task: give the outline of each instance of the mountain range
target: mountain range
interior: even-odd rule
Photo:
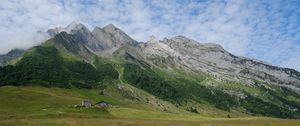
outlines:
[[[132,38],[123,31],[111,24],[102,28],[96,27],[91,31],[82,24],[78,23],[73,23],[64,28],[60,27],[48,30],[47,33],[51,38],[39,45],[26,50],[15,49],[4,55],[0,55],[0,86],[11,85],[20,86],[35,85],[49,87],[74,88],[95,89],[108,94],[112,89],[124,98],[146,104],[162,111],[174,113],[184,111],[190,113],[204,114],[207,109],[215,111],[220,111],[224,113],[240,113],[248,115],[266,116],[286,118],[300,118],[300,73],[292,69],[279,67],[257,60],[233,55],[225,50],[222,46],[212,43],[201,43],[183,36],[177,36],[161,40],[157,40],[152,36],[148,42],[138,42]]]

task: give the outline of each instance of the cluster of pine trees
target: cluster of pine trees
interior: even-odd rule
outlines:
[[[55,47],[48,47],[36,46],[33,51],[26,55],[14,66],[6,66],[0,68],[0,86],[7,85],[39,85],[53,87],[51,86],[68,88],[73,86],[81,88],[92,88],[97,86],[102,80],[107,79],[118,79],[118,72],[109,64],[99,64],[97,68],[88,63],[77,61],[65,61],[60,55],[58,51]]]

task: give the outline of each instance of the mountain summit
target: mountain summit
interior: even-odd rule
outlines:
[[[220,111],[224,114],[233,111],[244,114],[295,118],[300,116],[300,72],[291,69],[274,66],[257,60],[236,56],[228,52],[221,45],[210,43],[201,43],[183,36],[177,36],[160,40],[155,40],[153,36],[148,42],[138,42],[125,33],[125,32],[111,24],[102,28],[96,27],[91,31],[80,23],[73,23],[64,28],[60,27],[47,30],[51,38],[40,45],[27,50],[23,53],[18,51],[7,58],[0,71],[0,85],[29,85],[33,84],[43,86],[71,88],[91,88],[104,90],[104,92],[114,91],[124,99],[135,100],[141,103],[149,105],[160,110],[172,112],[184,111],[203,114],[207,111],[202,106],[206,106],[215,111]],[[1,57],[8,57],[6,54]]]

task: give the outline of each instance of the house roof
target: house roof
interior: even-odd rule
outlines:
[[[103,103],[109,104],[110,103],[103,101],[99,101],[101,102],[97,102],[96,104]]]
[[[81,101],[85,102],[91,102],[91,100],[85,99]]]

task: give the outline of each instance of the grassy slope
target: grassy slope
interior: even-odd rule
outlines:
[[[151,108],[157,108],[160,110],[164,110],[166,107],[166,111],[170,112],[183,113],[187,113],[183,110],[189,109],[189,107],[197,108],[201,115],[210,116],[219,116],[226,117],[229,113],[232,117],[245,116],[240,113],[233,113],[233,111],[228,112],[217,109],[210,104],[206,104],[206,102],[201,103],[192,101],[188,101],[186,105],[179,109],[174,106],[175,105],[170,103],[159,99],[154,97],[150,94],[142,90],[136,88],[121,81],[123,88],[126,88],[127,92],[133,91],[135,93],[129,95],[134,95],[139,98],[140,102],[136,102],[133,104],[128,104],[122,101],[118,101],[112,98],[105,98],[105,96],[99,99],[96,92],[92,92],[88,90],[77,90],[76,92],[87,98],[97,101],[103,100],[108,101],[112,103],[121,104],[123,108],[124,106],[129,107],[139,108],[140,107],[135,105],[138,104],[149,102],[147,107],[143,106],[140,108],[144,110],[147,108],[147,110],[151,110]],[[209,79],[209,76],[204,75],[200,75],[202,76],[191,74],[187,74],[179,70],[174,70],[176,71],[172,73],[179,74],[175,76],[177,78],[179,78],[197,81],[200,84],[207,84],[207,81],[211,81],[214,79]],[[66,61],[79,61],[75,57],[63,49],[59,49],[59,55]],[[175,78],[171,73],[166,74],[165,71],[155,70],[158,74],[158,75],[171,81]],[[122,64],[124,63],[116,62],[115,65],[118,65],[116,68],[122,77],[123,70]],[[109,96],[116,98],[122,99],[121,94],[113,94],[117,91],[107,91],[110,92]],[[233,88],[234,85],[240,85],[234,88],[240,89],[242,84],[231,84],[230,86],[224,88]],[[53,47],[52,42],[48,42],[43,45],[43,47]],[[34,52],[34,47],[32,50],[24,54],[25,56],[30,54]],[[244,90],[250,90],[251,93],[256,91],[251,90],[255,88],[247,88],[246,86]],[[106,61],[110,64],[112,62],[106,59],[101,62]],[[44,102],[43,99],[39,99],[36,101]],[[182,92],[189,92],[187,89]],[[28,96],[28,99],[31,99],[32,96]],[[96,63],[94,67],[98,67]],[[219,83],[213,82],[215,85]],[[114,87],[110,89],[115,90]],[[118,79],[122,81],[122,78]],[[179,86],[182,87],[182,85]]]
[[[202,125],[207,126],[212,125],[216,126],[223,125],[230,125],[237,126],[241,125],[256,126],[262,125],[271,126],[295,126],[300,125],[300,120],[286,120],[280,119],[252,117],[238,118],[215,118],[205,117],[194,114],[175,114],[163,112],[153,109],[145,109],[147,106],[117,98],[113,98],[107,95],[98,95],[97,91],[93,90],[70,89],[35,87],[21,87],[5,86],[0,88],[0,125],[68,125],[109,125],[113,126],[118,125],[159,125],[171,125],[169,126],[178,125]],[[93,100],[93,102],[104,100],[111,102],[115,107],[109,109],[108,111],[94,108],[84,109],[78,110],[69,106],[80,103],[81,99],[88,99],[86,98]],[[136,105],[129,105],[134,104]]]
[[[210,89],[217,89],[230,94],[234,94],[238,96],[239,97],[247,95],[253,96],[251,97],[255,99],[250,99],[248,100],[262,101],[264,102],[262,106],[266,106],[267,105],[271,108],[278,108],[274,110],[280,111],[279,110],[278,105],[279,107],[286,106],[292,106],[292,108],[295,108],[299,110],[300,106],[299,94],[298,94],[291,90],[286,88],[281,88],[277,86],[270,84],[263,83],[256,80],[254,85],[246,85],[244,82],[240,81],[223,81],[214,79],[213,77],[202,73],[198,73],[196,74],[191,72],[178,69],[175,67],[173,67],[172,70],[168,71],[168,75],[172,75],[179,78],[185,78],[199,83],[197,84],[203,85],[209,88]],[[273,109],[266,110],[266,111],[262,109],[260,110],[261,107],[256,107],[260,105],[255,103],[250,105],[250,106],[254,106],[246,109],[250,109],[257,112],[252,112],[258,114],[264,114],[269,113]],[[280,115],[276,111],[272,111],[273,114],[269,114],[268,116],[274,116],[276,112],[276,116],[279,117],[285,117]],[[243,108],[234,108],[238,111],[244,111]],[[287,114],[286,111],[281,108],[283,114],[282,115]],[[299,117],[299,113],[295,112],[295,117]],[[243,102],[247,104],[249,103],[249,101],[245,101]],[[162,73],[160,75],[164,76],[166,74]],[[283,103],[288,105],[282,105]],[[157,70],[155,71],[159,71],[161,70]],[[245,104],[244,105],[245,108]]]
[[[0,118],[3,119],[13,118],[13,120],[22,122],[24,118],[34,119],[35,118],[49,118],[66,117],[70,119],[81,117],[87,118],[98,117],[103,117],[110,119],[101,119],[105,122],[112,118],[113,120],[120,121],[127,121],[133,123],[137,120],[147,124],[154,124],[151,122],[155,122],[158,120],[169,120],[192,121],[187,123],[183,121],[182,125],[189,124],[198,124],[194,121],[207,120],[211,120],[211,119],[202,117],[196,114],[193,114],[183,111],[187,108],[176,108],[173,104],[159,99],[150,94],[131,85],[121,82],[122,87],[134,95],[139,98],[138,101],[126,100],[120,93],[116,93],[116,84],[109,87],[106,95],[98,95],[98,91],[93,90],[77,89],[44,88],[38,87],[0,87]],[[192,101],[185,106],[190,107],[198,106],[198,110],[201,115],[210,116],[226,117],[228,113],[233,117],[246,116],[240,113],[228,112],[217,109],[209,104],[203,103],[202,104]],[[79,104],[81,99],[90,99],[95,102],[103,100],[107,101],[113,104],[116,108],[109,109],[109,111],[105,111],[96,109],[89,109],[79,110],[70,108],[70,105]],[[183,77],[187,79],[197,81],[204,85],[209,84],[208,82],[216,84],[217,82],[205,75],[201,75],[187,74],[179,70],[171,71],[177,73],[179,78]],[[55,47],[59,49],[59,55],[66,61],[80,61],[80,60],[63,48]],[[227,85],[218,85],[225,89],[241,89],[240,84],[233,84],[231,83]],[[262,93],[253,88],[245,86],[242,90],[253,93]],[[158,71],[158,74],[168,79],[172,80],[171,74],[166,77],[166,73]],[[182,114],[174,114],[162,112],[161,104],[169,112],[178,113]],[[48,42],[43,45],[43,47],[52,47],[54,42]],[[266,120],[267,123],[272,121],[267,118],[256,118],[253,120]],[[32,50],[23,55],[30,55],[34,50],[33,48]],[[119,73],[123,71],[122,68],[117,68]],[[37,120],[36,121],[47,121],[52,119]],[[154,119],[155,121],[143,120],[145,119]],[[294,97],[290,96],[291,100],[295,101]],[[218,119],[214,118],[213,120],[218,120],[217,122],[222,122]],[[166,121],[166,124],[173,124],[170,122]],[[65,123],[65,119],[59,120]],[[119,61],[115,64],[121,64]],[[243,118],[242,120],[249,119],[247,118]],[[92,119],[96,123],[100,123]],[[287,122],[295,122],[289,120]],[[224,119],[228,122],[231,121]],[[14,120],[19,118],[20,120]],[[179,121],[178,124],[182,124]]]

